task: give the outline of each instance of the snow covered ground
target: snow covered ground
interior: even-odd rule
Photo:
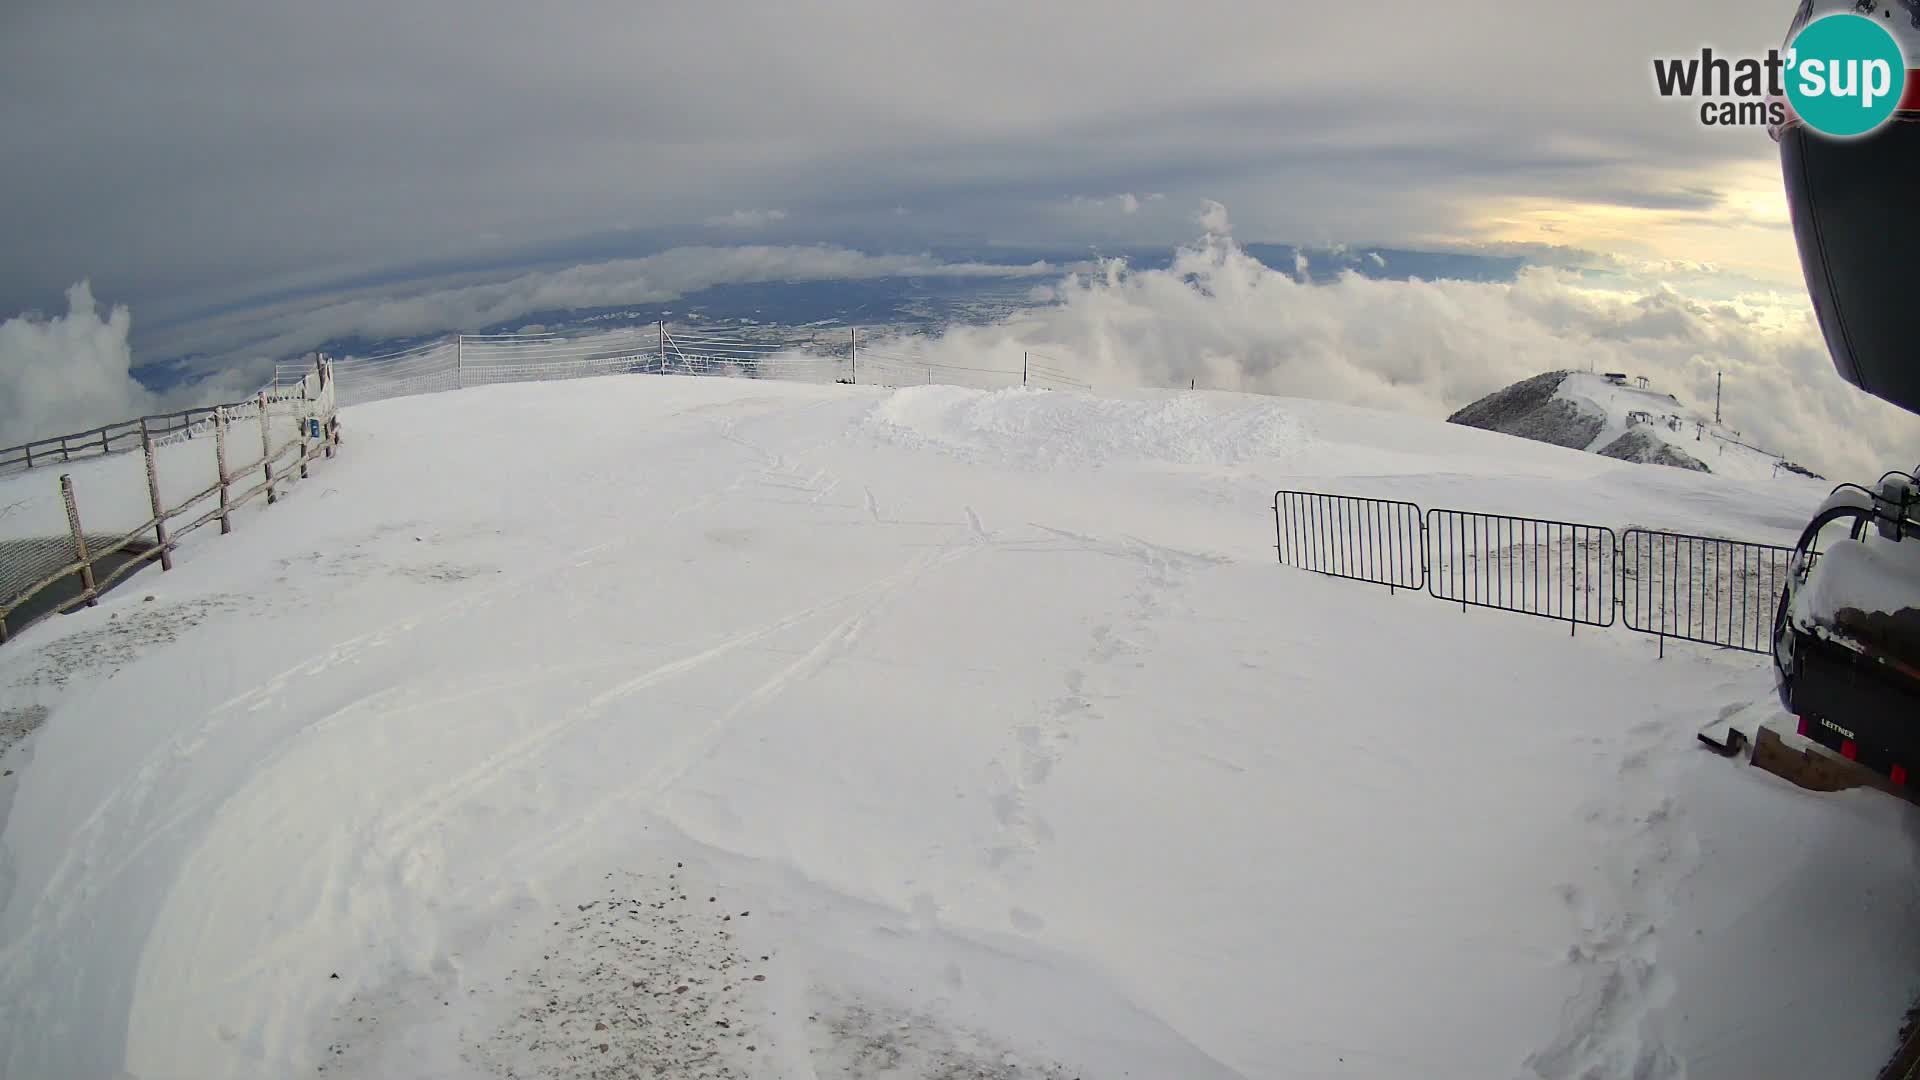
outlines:
[[[466,390],[346,409],[343,452],[223,538],[204,529],[161,574],[0,648],[0,711],[46,721],[6,755],[0,785],[0,1072],[9,1078],[604,1077],[1869,1077],[1920,981],[1915,809],[1871,791],[1817,796],[1699,750],[1692,732],[1721,713],[1773,708],[1764,660],[1563,626],[1300,573],[1274,564],[1270,494],[1283,486],[1410,498],[1423,504],[1790,541],[1819,491],[1630,464],[1454,425],[1297,400],[1203,393],[1078,394],[614,377]]]

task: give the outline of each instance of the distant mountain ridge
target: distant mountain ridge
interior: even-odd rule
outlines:
[[[1662,465],[1701,472],[1729,472],[1749,479],[1774,477],[1782,470],[1804,477],[1818,477],[1800,467],[1740,441],[1740,435],[1711,418],[1686,407],[1676,397],[1630,382],[1626,376],[1558,370],[1523,379],[1480,399],[1450,415],[1448,422],[1490,430],[1631,462]]]

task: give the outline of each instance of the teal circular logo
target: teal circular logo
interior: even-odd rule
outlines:
[[[1787,97],[1798,116],[1814,130],[1834,137],[1859,136],[1877,129],[1895,112],[1904,90],[1906,66],[1902,50],[1889,31],[1872,18],[1842,12],[1808,23],[1792,41],[1787,60]]]

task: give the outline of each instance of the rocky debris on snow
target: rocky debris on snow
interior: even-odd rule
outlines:
[[[1026,1059],[983,1033],[952,1025],[924,1013],[882,1007],[872,1003],[823,997],[808,1019],[812,1037],[809,1064],[816,1075],[879,1080],[883,1078],[926,1078],[930,1080],[1080,1080],[1080,1074],[1059,1063]]]
[[[507,1021],[473,1054],[496,1076],[521,1078],[669,1076],[715,1080],[749,1075],[750,1055],[757,1050],[749,988],[766,982],[757,960],[737,949],[731,933],[690,899],[675,874],[651,883],[635,875],[608,875],[603,897],[571,905],[574,915],[560,924],[538,968],[513,973],[513,990],[523,1001]]]
[[[1556,396],[1561,384],[1571,372],[1562,370],[1544,373],[1521,381],[1488,395],[1457,411],[1448,418],[1448,422],[1489,430],[1574,449],[1586,449],[1604,428],[1604,418],[1579,408],[1575,403]]]
[[[49,709],[40,705],[28,705],[16,708],[0,709],[0,752],[4,752],[39,728],[49,715]]]

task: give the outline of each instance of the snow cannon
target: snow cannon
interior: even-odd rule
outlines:
[[[1920,519],[1920,487],[1912,473],[1894,471],[1870,485],[1841,484],[1801,533],[1773,623],[1775,685],[1782,705],[1799,720],[1799,732],[1898,786],[1920,783]],[[1920,203],[1910,197],[1920,166],[1920,6],[1915,0],[1803,0],[1789,31],[1788,43],[1815,18],[1844,13],[1872,17],[1891,33],[1907,58],[1904,91],[1892,117],[1871,132],[1846,138],[1823,134],[1785,108],[1785,122],[1769,130],[1779,147],[1784,183],[1804,279],[1836,371],[1846,382],[1908,411],[1920,413],[1920,306],[1905,294],[1906,254],[1920,248]]]

